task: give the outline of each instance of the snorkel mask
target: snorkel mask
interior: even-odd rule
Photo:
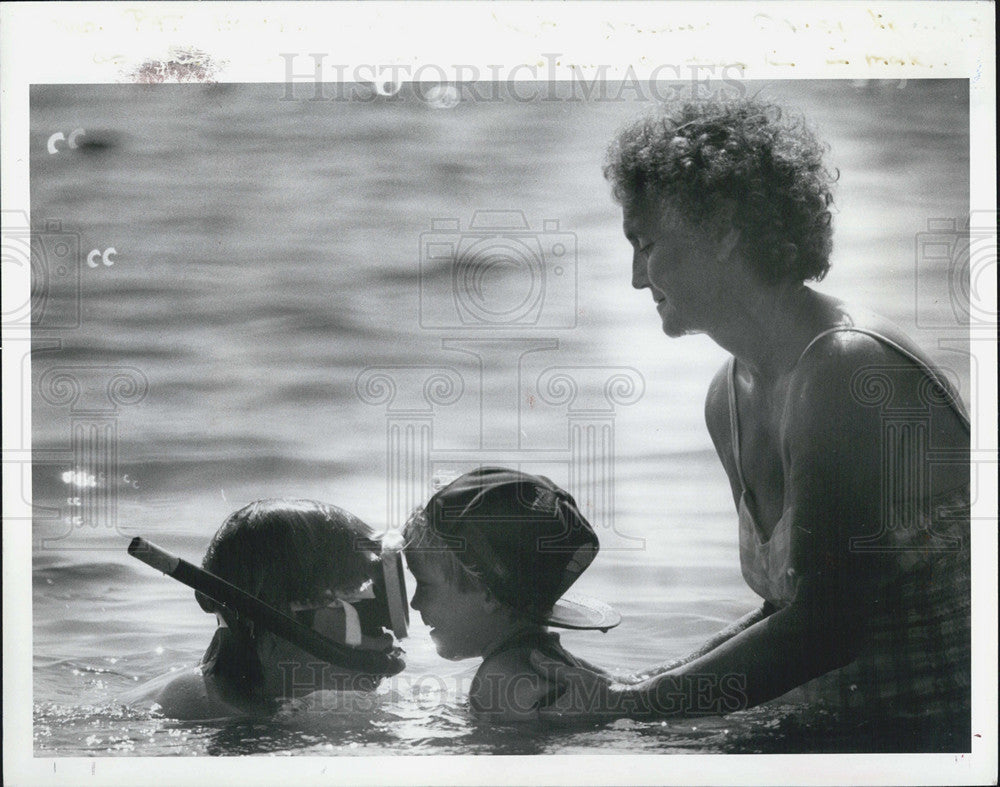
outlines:
[[[388,537],[382,540],[364,540],[358,545],[375,553],[379,557],[372,561],[372,575],[357,593],[336,595],[319,605],[292,605],[293,617],[288,615],[213,574],[175,556],[137,536],[128,547],[129,554],[201,593],[242,620],[270,631],[309,653],[333,665],[376,676],[390,676],[399,673],[405,666],[401,648],[394,646],[385,629],[400,639],[407,635],[408,615],[400,540]],[[341,610],[344,622],[342,639],[336,627],[328,625],[330,616],[326,612]],[[220,625],[226,625],[219,614]]]
[[[389,534],[378,541],[361,541],[360,546],[378,554],[379,558],[373,562],[372,576],[355,592],[327,590],[324,598],[318,603],[293,603],[290,608],[298,620],[327,637],[355,648],[378,649],[380,640],[390,636],[384,632],[389,631],[398,639],[406,638],[409,620],[402,555],[402,539],[396,534]]]

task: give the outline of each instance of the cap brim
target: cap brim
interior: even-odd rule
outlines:
[[[598,629],[605,631],[618,625],[621,621],[621,614],[608,605],[594,598],[577,593],[567,592],[554,604],[551,614],[546,617],[544,624],[569,629],[589,630]]]

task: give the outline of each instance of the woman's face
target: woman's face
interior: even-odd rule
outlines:
[[[642,202],[623,208],[623,230],[633,248],[632,267],[632,285],[637,289],[650,289],[665,334],[672,337],[707,331],[725,307],[728,289],[733,283],[733,270],[729,259],[705,232],[700,233],[682,218],[669,211]]]

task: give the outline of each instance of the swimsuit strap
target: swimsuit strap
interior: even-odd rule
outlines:
[[[730,418],[732,437],[732,447],[738,478],[743,491],[747,489],[741,467],[739,428],[739,424],[735,382],[735,371],[736,357],[731,355],[728,366],[728,394]]]
[[[882,342],[910,360],[928,376],[945,395],[949,403],[966,430],[970,430],[970,422],[960,398],[953,390],[949,382],[919,357],[887,336],[872,330],[850,326],[839,326],[822,331],[810,341],[800,355],[795,365],[801,362],[808,352],[823,338],[834,333],[849,331],[863,334]],[[732,447],[737,474],[742,490],[746,491],[747,487],[742,471],[737,398],[735,381],[736,361],[735,356],[731,356],[728,365],[728,394]]]
[[[802,359],[817,342],[828,335],[839,332],[849,331],[863,334],[882,342],[910,360],[927,375],[944,394],[955,413],[967,431],[971,429],[969,417],[958,395],[952,388],[948,380],[941,375],[915,354],[888,337],[875,331],[863,328],[850,326],[841,326],[825,330],[812,339],[801,354],[797,362],[801,362]]]

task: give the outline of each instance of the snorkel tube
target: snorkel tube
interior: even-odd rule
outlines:
[[[327,662],[363,673],[382,676],[393,676],[405,668],[400,649],[395,647],[382,651],[354,648],[327,638],[277,609],[217,576],[194,565],[139,537],[134,537],[126,550],[132,556],[217,602],[241,617],[268,630],[314,656]],[[382,559],[384,571],[388,559],[384,550]],[[402,637],[407,632],[402,627]]]

